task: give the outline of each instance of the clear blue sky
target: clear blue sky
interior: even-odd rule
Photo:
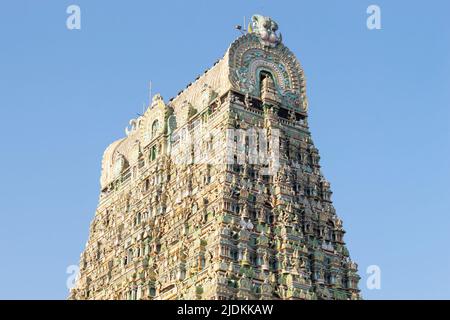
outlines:
[[[168,100],[216,61],[239,34],[233,27],[255,13],[272,16],[279,24],[286,45],[297,55],[306,72],[310,108],[310,126],[315,143],[319,149],[324,173],[332,185],[334,203],[347,231],[346,238],[352,257],[359,265],[362,278],[360,285],[365,299],[450,298],[450,92],[450,33],[449,20],[450,4],[447,0],[415,1],[348,0],[344,1],[89,1],[85,0],[55,1],[2,1],[0,13],[0,118],[2,122],[0,166],[2,170],[0,189],[0,298],[66,299],[66,266],[78,263],[97,204],[102,152],[109,143],[122,136],[128,121],[141,111],[143,102],[147,101],[149,80],[153,80],[153,89]],[[66,7],[77,3],[82,9],[82,30],[70,32],[66,27]],[[369,31],[366,26],[366,8],[374,3],[382,9],[382,30]],[[382,272],[381,290],[367,290],[365,269],[372,264],[380,265]]]

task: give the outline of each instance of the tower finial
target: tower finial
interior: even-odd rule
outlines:
[[[278,24],[273,20],[269,17],[266,17],[258,14],[252,15],[252,20],[248,27],[249,33],[253,33],[258,35],[260,40],[263,45],[270,47],[275,47],[282,42],[282,37],[281,33],[277,33],[278,29]]]

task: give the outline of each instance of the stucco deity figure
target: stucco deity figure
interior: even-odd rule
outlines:
[[[252,16],[252,21],[249,26],[249,32],[259,35],[261,43],[262,43],[266,46],[271,47],[275,47],[282,42],[282,37],[281,33],[277,33],[278,29],[278,24],[269,17],[262,16],[257,14]]]

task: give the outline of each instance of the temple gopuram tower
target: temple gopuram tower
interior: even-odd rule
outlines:
[[[102,161],[101,190],[98,206],[91,224],[88,242],[80,258],[80,275],[69,299],[359,299],[357,265],[351,260],[343,238],[345,232],[332,204],[330,185],[321,173],[318,150],[313,143],[308,125],[306,86],[302,68],[293,53],[284,45],[276,23],[268,17],[254,15],[246,33],[233,42],[223,57],[175,97],[166,102],[157,94],[144,114],[130,121],[125,137],[114,142],[105,150]]]

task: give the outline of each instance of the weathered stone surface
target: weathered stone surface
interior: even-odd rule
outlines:
[[[233,42],[223,58],[167,104],[158,94],[143,115],[131,121],[125,137],[111,144],[104,153],[102,164],[101,193],[97,210],[90,227],[89,239],[80,259],[80,277],[70,295],[71,299],[359,299],[357,267],[350,259],[343,239],[344,231],[332,205],[330,186],[320,172],[319,155],[312,141],[307,121],[307,101],[303,70],[294,55],[282,44],[277,25],[268,17],[255,16],[250,31]]]

